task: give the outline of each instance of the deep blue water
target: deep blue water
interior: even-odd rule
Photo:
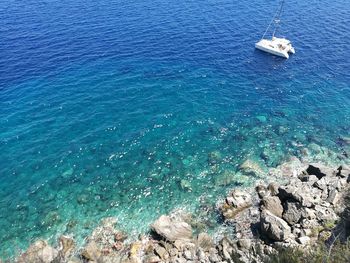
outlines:
[[[315,143],[322,147],[322,161],[339,162],[349,150],[339,138],[350,135],[350,32],[350,4],[348,0],[318,1],[291,0],[286,2],[279,35],[289,37],[296,49],[296,54],[287,60],[256,51],[253,45],[262,35],[278,5],[277,1],[256,0],[178,1],[171,0],[107,1],[61,1],[3,0],[0,7],[0,255],[6,257],[38,237],[55,239],[59,233],[72,233],[79,239],[83,238],[103,216],[117,216],[121,227],[136,234],[146,230],[151,221],[179,206],[197,210],[201,202],[212,203],[229,188],[252,184],[257,179],[240,173],[238,167],[247,158],[255,160],[265,168],[274,167],[292,155],[302,157],[306,148]]]

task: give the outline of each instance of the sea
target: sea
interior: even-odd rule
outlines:
[[[331,163],[344,162],[350,153],[350,2],[346,0],[285,0],[277,36],[290,39],[297,52],[287,60],[256,50],[253,46],[262,36],[279,6],[279,0],[142,0],[134,1],[112,0],[21,0],[2,0],[0,4],[0,258],[12,257],[38,238],[45,238],[54,244],[60,234],[71,234],[81,243],[102,218],[112,216],[118,219],[118,227],[128,233],[130,238],[148,232],[150,224],[161,215],[177,210],[189,211],[196,216],[207,210],[207,228],[211,230],[220,219],[215,216],[215,203],[232,188],[247,187],[264,178],[242,173],[240,166],[246,159],[254,162],[266,173],[293,156]]]

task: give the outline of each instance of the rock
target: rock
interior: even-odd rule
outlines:
[[[150,256],[145,258],[144,262],[147,263],[159,263],[163,261],[157,256],[153,255],[152,255]]]
[[[297,157],[291,156],[293,157],[290,157],[289,161],[282,164],[277,167],[282,177],[295,177],[301,173],[305,168],[303,164],[301,162]]]
[[[302,184],[285,185],[280,187],[279,190],[279,195],[278,195],[282,201],[283,202],[288,200],[291,201],[295,201],[299,202],[303,205],[301,206],[311,207],[316,203],[320,202],[321,198],[321,191],[306,184],[300,183]]]
[[[170,217],[165,215],[163,215],[153,223],[151,227],[154,232],[155,230],[155,232],[169,241],[182,240],[190,240],[192,237],[192,229],[190,225],[185,222]]]
[[[249,239],[239,239],[237,243],[237,244],[241,249],[248,250],[251,248],[252,244],[251,240]]]
[[[324,177],[320,179],[314,183],[314,186],[318,188],[323,191],[326,191],[327,189],[327,182],[325,178],[326,177]]]
[[[300,218],[301,218],[302,212],[300,203],[294,202],[286,202],[285,205],[285,209],[283,215],[283,219],[291,225],[293,225],[299,222]]]
[[[282,218],[283,208],[283,207],[280,200],[277,196],[268,196],[270,197],[265,197],[262,201],[262,206],[276,216]]]
[[[266,116],[261,115],[257,115],[259,116],[256,116],[256,118],[259,122],[264,123],[268,120],[267,119]]]
[[[183,254],[184,257],[188,260],[193,260],[194,258],[194,256],[190,250],[185,250]]]
[[[67,258],[71,256],[72,255],[75,248],[75,243],[73,239],[67,236],[62,235],[61,237],[60,235],[59,242],[60,247],[59,251],[60,255],[64,258]]]
[[[339,195],[337,190],[335,189],[333,189],[329,191],[328,196],[326,200],[328,202],[332,204],[333,205],[335,205],[339,199]]]
[[[343,165],[341,166],[337,169],[337,176],[344,178],[349,178],[350,174],[350,167]]]
[[[270,193],[266,187],[262,185],[258,185],[257,187],[256,185],[256,192],[258,193],[259,197],[259,198],[263,198],[269,195],[270,195]]]
[[[165,260],[169,258],[169,254],[164,247],[157,245],[156,245],[154,249],[156,254],[162,259]]]
[[[214,244],[212,238],[206,233],[200,233],[198,236],[197,241],[197,245],[205,251],[210,251],[208,250],[214,246]]]
[[[58,255],[58,251],[49,245],[48,244],[45,240],[39,240],[30,245],[30,246],[25,253],[24,253],[18,258],[16,262],[19,263],[35,263],[39,262],[44,263],[49,263],[54,262]]]
[[[218,252],[215,248],[211,248],[209,252],[209,260],[212,262],[220,262],[221,260],[220,255],[219,257]]]
[[[81,194],[77,196],[77,203],[81,205],[85,204],[89,202],[89,195],[87,194]]]
[[[277,183],[273,183],[273,182],[268,185],[268,190],[269,190],[271,195],[273,196],[278,195],[279,191],[279,187]]]
[[[61,220],[59,213],[56,211],[51,211],[49,212],[48,212],[42,222],[42,225],[46,227],[50,227],[62,221]]]
[[[254,161],[250,159],[246,159],[240,166],[240,169],[242,172],[243,173],[257,177],[261,177],[265,175],[266,173],[262,167],[261,166],[261,165]]]
[[[310,237],[306,236],[301,237],[297,238],[297,241],[302,245],[306,245],[310,243]]]
[[[325,207],[320,205],[316,205],[314,209],[316,214],[316,218],[319,220],[328,221],[334,221],[338,219],[338,217],[335,213],[333,209]]]
[[[81,256],[85,259],[89,261],[96,261],[98,262],[101,257],[102,254],[96,243],[97,242],[91,241],[84,247],[81,253]]]
[[[190,191],[192,191],[191,184],[188,180],[182,179],[180,182],[181,189],[184,191],[192,192]]]
[[[335,176],[336,174],[335,170],[331,168],[325,166],[321,164],[315,163],[317,164],[313,163],[315,164],[309,164],[308,169],[307,167],[306,172],[310,175],[314,175],[319,179],[326,176]]]
[[[222,156],[220,152],[218,151],[213,151],[208,154],[208,164],[211,166],[213,166],[220,163],[222,159]]]
[[[261,213],[261,231],[271,239],[277,241],[281,241],[285,240],[291,236],[291,229],[289,225],[282,219],[274,215],[270,212],[267,210],[263,210]]]
[[[220,208],[222,212],[225,219],[233,219],[236,215],[252,205],[252,201],[251,196],[250,194],[244,191],[238,189],[234,189],[229,195],[226,199],[225,201],[226,201]]]
[[[64,178],[68,178],[71,177],[72,173],[73,175],[74,170],[75,169],[71,168],[67,170],[60,175]]]

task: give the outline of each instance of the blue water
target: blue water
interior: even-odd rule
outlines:
[[[199,214],[202,206],[212,204],[230,188],[252,184],[257,178],[240,173],[239,165],[248,158],[255,160],[266,170],[279,164],[292,155],[305,158],[305,148],[313,149],[316,157],[320,152],[310,145],[320,145],[322,162],[342,162],[350,150],[341,137],[350,135],[350,30],[350,4],[348,0],[318,1],[286,0],[280,34],[292,40],[297,52],[288,61],[254,50],[254,44],[262,35],[278,5],[278,1],[187,0],[91,1],[75,0],[22,1],[4,0],[0,6],[0,249],[0,257],[9,257],[38,237],[50,238],[53,242],[59,233],[71,233],[81,241],[104,216],[117,216],[121,227],[136,235],[146,230],[151,221],[163,213],[182,206]]]

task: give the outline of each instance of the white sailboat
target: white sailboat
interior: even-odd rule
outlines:
[[[277,11],[269,25],[266,30],[260,41],[255,44],[255,47],[260,50],[285,58],[289,59],[289,53],[294,54],[295,50],[290,41],[284,38],[281,38],[275,37],[276,32],[279,26],[284,0],[282,0],[282,1]],[[275,26],[271,39],[266,39],[264,38],[269,29],[272,24],[273,22]]]

